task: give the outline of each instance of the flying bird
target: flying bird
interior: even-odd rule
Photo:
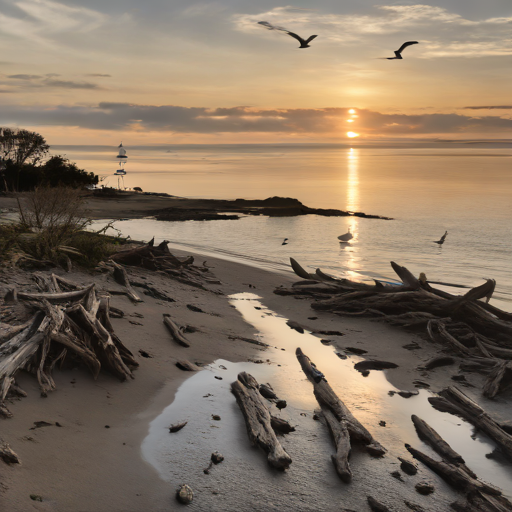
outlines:
[[[402,59],[404,58],[401,55],[402,51],[407,47],[411,45],[418,44],[420,44],[416,41],[409,41],[404,43],[403,43],[401,47],[396,51],[394,51],[395,55],[395,57],[390,58],[386,58],[387,60]]]
[[[285,238],[282,243],[282,245],[287,245],[288,241],[288,238]]]
[[[435,241],[433,242],[436,243],[440,245],[442,245],[444,242],[448,233],[446,230],[444,234],[440,239],[441,240]]]
[[[342,242],[346,242],[350,241],[353,237],[353,235],[350,231],[350,226],[347,233],[342,235],[338,236],[338,239]]]
[[[300,43],[300,48],[310,48],[309,44],[313,39],[317,37],[317,35],[311,35],[308,39],[304,39],[298,35],[290,31],[283,27],[273,25],[270,23],[265,21],[261,21],[257,23],[265,27],[270,30],[277,30],[282,31],[294,38]]]

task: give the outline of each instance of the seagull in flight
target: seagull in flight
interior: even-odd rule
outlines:
[[[446,230],[444,234],[440,239],[441,240],[435,241],[433,242],[436,243],[440,245],[442,245],[444,242],[448,233]]]
[[[401,55],[402,51],[407,47],[411,45],[418,44],[418,42],[416,41],[409,41],[404,43],[403,43],[401,47],[396,51],[394,51],[395,55],[395,57],[390,58],[386,58],[387,60],[402,59],[404,58]]]
[[[309,44],[313,39],[317,37],[317,35],[311,35],[308,39],[304,39],[298,35],[290,31],[283,27],[275,26],[270,23],[266,21],[261,21],[257,23],[265,27],[270,30],[277,30],[282,31],[286,33],[297,40],[300,44],[300,48],[310,48]]]

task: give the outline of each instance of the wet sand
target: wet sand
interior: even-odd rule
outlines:
[[[182,507],[174,498],[176,486],[189,480],[197,495],[190,510],[236,511],[267,510],[339,511],[345,507],[361,512],[369,511],[365,496],[374,495],[396,511],[406,510],[403,499],[419,503],[432,512],[446,509],[457,496],[438,478],[424,467],[416,480],[398,481],[389,476],[390,468],[398,469],[397,455],[404,455],[403,438],[393,435],[392,419],[389,427],[377,427],[362,403],[359,411],[351,388],[341,398],[356,405],[352,413],[359,415],[378,440],[382,434],[389,453],[380,461],[355,452],[352,461],[354,484],[343,484],[337,477],[328,456],[333,452],[326,427],[310,419],[316,406],[311,390],[303,404],[294,404],[293,397],[281,396],[292,401],[290,409],[282,414],[298,426],[297,431],[283,442],[295,461],[285,475],[269,469],[264,452],[250,448],[241,415],[227,389],[238,367],[229,364],[270,359],[270,364],[257,365],[263,375],[276,375],[285,383],[292,375],[309,389],[298,364],[278,362],[275,351],[230,338],[234,336],[253,338],[259,333],[229,300],[230,295],[246,292],[258,295],[261,305],[273,313],[300,323],[309,331],[321,330],[340,331],[344,336],[318,336],[318,351],[307,353],[313,361],[325,357],[320,339],[328,337],[339,351],[348,346],[368,350],[367,357],[392,361],[400,366],[386,372],[389,383],[397,389],[413,390],[416,378],[429,383],[434,391],[451,384],[451,367],[435,369],[426,375],[415,367],[438,354],[435,346],[418,336],[390,326],[365,319],[347,318],[311,310],[309,301],[272,294],[275,286],[288,286],[296,278],[208,257],[208,262],[221,285],[209,285],[210,291],[200,290],[155,274],[130,269],[130,273],[167,291],[177,302],[166,303],[144,296],[144,303],[133,304],[124,296],[113,295],[110,303],[126,312],[124,319],[113,319],[115,331],[140,362],[133,381],[122,383],[102,372],[96,382],[84,368],[54,372],[57,389],[46,398],[40,396],[35,376],[22,373],[17,381],[29,396],[8,405],[15,417],[0,421],[0,436],[20,455],[21,466],[1,464],[0,511],[48,511],[121,512],[178,510]],[[159,455],[165,459],[160,467],[141,449],[147,440],[151,422],[160,421],[163,410],[172,403],[178,388],[189,378],[204,380],[212,395],[204,407],[195,394],[180,401],[180,413],[198,419],[183,430],[183,442]],[[192,345],[188,349],[174,343],[162,322],[162,313],[169,313],[178,324],[195,326],[199,331],[187,335]],[[6,288],[16,283],[20,290],[35,290],[28,273],[1,270],[0,291],[3,297]],[[96,282],[101,291],[119,288],[110,278],[98,273],[74,272],[66,277],[80,283]],[[226,450],[226,461],[204,476],[208,453],[219,449],[216,439]],[[177,359],[216,364],[195,375],[180,371],[175,365]],[[424,499],[413,490],[418,479],[432,481],[437,489],[433,496]],[[485,403],[485,409],[507,421],[508,411],[506,399]],[[463,390],[481,403],[481,377],[469,373],[468,380],[477,387]],[[287,356],[301,336],[291,330],[292,340],[281,330]],[[340,376],[348,364],[333,355],[332,365],[324,371],[333,372],[339,362]],[[63,427],[51,426],[30,430],[35,421],[59,422]],[[272,382],[286,396],[291,387]],[[411,351],[402,347],[415,341],[421,348]],[[221,414],[221,422],[211,422],[211,413]],[[189,310],[187,304],[202,308],[204,314]],[[30,494],[41,495],[43,502],[30,500]],[[153,357],[147,359],[139,354],[140,348]],[[307,479],[307,491],[297,491]],[[219,369],[220,359],[229,370]],[[214,379],[225,372],[230,378]],[[380,404],[382,415],[386,414],[385,405]],[[198,255],[196,261],[202,262],[206,257]],[[307,416],[295,415],[299,410]],[[392,400],[407,400],[396,396]]]

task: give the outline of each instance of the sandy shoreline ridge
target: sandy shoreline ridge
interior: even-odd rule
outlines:
[[[74,269],[70,274],[60,270],[54,272],[82,286],[94,282],[99,293],[111,295],[110,304],[124,312],[123,318],[111,318],[115,332],[137,360],[139,367],[133,371],[134,379],[121,382],[103,370],[95,381],[84,365],[53,370],[56,389],[43,399],[33,374],[18,372],[16,382],[29,396],[7,400],[14,417],[0,420],[0,438],[9,443],[21,459],[21,465],[1,465],[0,504],[2,511],[100,511],[177,510],[183,506],[175,502],[174,493],[179,484],[190,483],[196,495],[190,509],[201,510],[319,510],[316,499],[297,501],[278,488],[289,485],[285,481],[269,490],[259,489],[256,501],[248,489],[234,500],[231,484],[222,473],[231,471],[228,458],[209,476],[202,475],[203,466],[197,466],[198,476],[186,481],[163,480],[152,466],[141,457],[140,446],[148,431],[148,425],[172,400],[179,387],[190,374],[179,369],[175,362],[185,359],[203,366],[219,359],[230,361],[261,361],[266,365],[274,365],[273,346],[266,349],[243,339],[259,339],[254,327],[247,323],[229,301],[229,296],[241,292],[255,293],[266,307],[317,335],[319,346],[326,336],[320,332],[341,333],[328,337],[334,352],[350,354],[345,347],[356,347],[365,353],[364,358],[392,361],[399,366],[386,374],[390,383],[400,390],[415,390],[413,382],[420,379],[436,392],[452,384],[450,367],[444,367],[425,373],[417,367],[439,354],[439,348],[418,335],[385,324],[313,310],[309,301],[293,296],[275,295],[275,287],[289,288],[297,278],[208,257],[207,264],[213,275],[201,288],[178,281],[162,273],[127,266],[129,280],[147,283],[147,288],[135,287],[143,301],[136,303],[130,300],[108,272],[97,272]],[[383,458],[363,462],[356,451],[352,458],[356,474],[351,484],[340,483],[327,456],[324,462],[326,502],[320,505],[321,510],[370,510],[366,497],[372,495],[392,510],[412,510],[405,502],[417,504],[416,510],[436,511],[449,509],[449,504],[461,497],[433,473],[416,461],[420,473],[415,477],[403,477],[405,483],[390,475],[399,468],[398,456],[413,460],[398,438]],[[120,218],[145,214],[149,210],[170,207],[152,196],[141,205],[138,198],[89,201],[96,218]],[[292,419],[298,430],[281,441],[294,461],[288,473],[293,476],[294,464],[299,467],[306,454],[303,436],[310,428],[314,408]],[[30,272],[2,268],[0,272],[0,293],[2,297],[14,286],[25,293],[38,291]],[[190,347],[181,346],[174,341],[161,319],[167,313],[177,324],[185,328]],[[499,400],[485,403],[485,410],[505,422],[509,419],[509,393]],[[471,373],[464,392],[482,405],[480,390],[485,377]],[[278,482],[283,478],[258,466],[250,479]],[[431,481],[436,490],[431,496],[417,494],[414,486],[423,480]],[[152,288],[162,290],[173,302],[142,293]],[[322,441],[328,454],[333,450],[327,429],[323,428]],[[296,367],[276,368],[278,375],[301,371],[297,362]],[[374,436],[381,437],[384,427],[368,425]],[[211,375],[212,392],[223,383]],[[191,254],[173,250],[173,254],[183,259]],[[197,266],[205,256],[193,254]],[[2,302],[2,314],[12,310]],[[39,421],[48,422],[47,426],[36,428]],[[266,459],[262,452],[256,452],[257,459]],[[249,447],[246,431],[240,433]],[[423,448],[418,440],[412,446]]]

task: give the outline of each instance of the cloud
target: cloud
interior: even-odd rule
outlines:
[[[51,0],[4,0],[10,10],[11,16],[0,12],[0,25],[4,34],[26,39],[45,44],[55,36],[60,34],[81,33],[87,33],[104,24],[107,18],[104,14],[85,7],[75,7]]]
[[[54,73],[49,73],[44,76],[38,75],[20,74],[12,75],[8,75],[7,78],[22,81],[17,84],[18,87],[23,89],[44,88],[54,88],[77,89],[91,90],[94,89],[101,89],[97,84],[81,81],[81,82],[66,80],[62,80],[54,78],[62,75]]]
[[[72,89],[97,89],[99,88],[97,84],[90,83],[86,82],[77,82],[61,80],[53,80],[49,79],[42,82],[42,85],[48,87],[52,87]]]
[[[414,5],[390,5],[376,6],[377,11],[374,15],[348,14],[325,14],[317,11],[293,8],[289,6],[279,7],[257,14],[236,14],[231,18],[238,30],[258,34],[262,37],[274,37],[264,32],[257,22],[265,20],[277,25],[285,25],[287,29],[307,33],[312,30],[325,40],[353,44],[364,41],[368,45],[372,44],[372,37],[377,36],[404,34],[409,40],[411,34],[422,43],[419,56],[423,58],[433,58],[457,56],[462,57],[478,57],[498,55],[512,55],[512,40],[510,36],[512,17],[506,17],[471,20],[442,7],[420,4]]]
[[[98,130],[139,130],[195,134],[232,133],[265,133],[330,135],[345,133],[348,128],[346,123],[348,108],[292,109],[259,109],[247,107],[217,108],[145,105],[125,103],[102,102],[95,106],[80,106],[32,107],[7,106],[2,109],[0,123],[36,126],[69,126]],[[387,114],[358,108],[357,127],[352,128],[363,136],[409,136],[414,135],[512,132],[512,120],[496,116],[475,117],[456,114],[425,114],[421,115]]]
[[[113,76],[109,74],[93,73],[89,73],[91,74],[86,74],[85,76],[95,77],[104,78],[109,78]]]
[[[9,75],[6,77],[12,79],[25,80],[29,81],[31,80],[35,80],[43,78],[42,76],[38,75],[21,74],[18,74],[14,75]]]
[[[463,107],[464,109],[479,110],[490,109],[488,110],[497,109],[512,109],[512,105],[501,105],[496,106],[469,106]]]

